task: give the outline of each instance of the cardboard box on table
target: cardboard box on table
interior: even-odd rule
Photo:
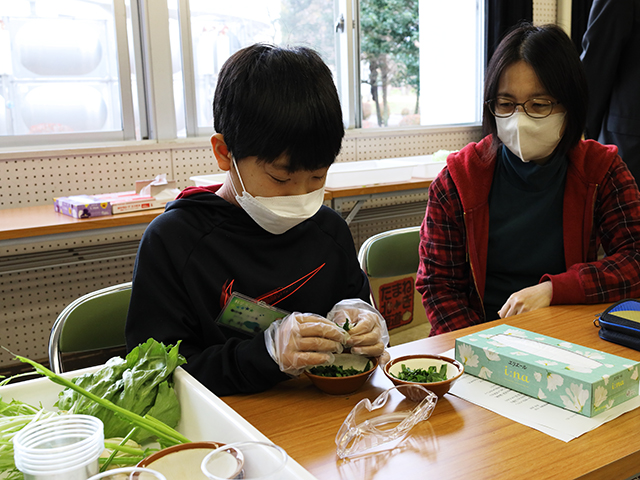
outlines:
[[[124,213],[164,207],[168,201],[174,200],[171,198],[156,198],[163,190],[177,188],[175,180],[168,181],[163,185],[156,185],[150,184],[155,180],[151,179],[145,180],[138,180],[135,184],[136,191],[130,191],[96,195],[97,197],[111,203],[111,213],[114,215]],[[150,186],[149,193],[142,193],[143,187]]]
[[[376,306],[385,319],[389,330],[391,345],[396,345],[427,337],[430,332],[431,326],[427,318],[422,302],[420,293],[415,289],[415,283],[416,273],[409,275],[403,275],[388,277],[369,277],[370,286]]]
[[[72,196],[54,198],[54,208],[56,212],[76,218],[87,218],[111,215],[111,206],[108,200],[89,195],[76,195]]]
[[[77,218],[88,218],[164,207],[168,201],[174,199],[161,194],[166,190],[177,189],[176,180],[166,181],[162,184],[154,185],[154,179],[136,181],[135,191],[130,191],[91,195],[78,195],[54,198],[54,208],[56,212]],[[146,186],[148,191],[142,192]]]
[[[456,339],[455,358],[464,364],[465,372],[555,405],[590,417],[637,396],[639,392],[639,363],[635,361],[507,325],[501,325]]]

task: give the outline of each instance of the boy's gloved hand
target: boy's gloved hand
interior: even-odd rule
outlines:
[[[306,368],[333,362],[334,358],[333,353],[341,353],[346,339],[346,333],[333,322],[314,314],[304,314],[295,312],[272,323],[265,332],[265,341],[268,352],[283,372],[293,376],[300,375]]]
[[[340,326],[344,326],[348,318],[349,324],[348,337],[346,342],[346,346],[351,348],[351,353],[367,356],[381,356],[385,348],[389,341],[389,336],[386,322],[380,313],[372,306],[360,299],[346,299],[336,304],[329,313],[327,318]]]

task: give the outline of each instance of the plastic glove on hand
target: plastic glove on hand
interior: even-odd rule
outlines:
[[[307,367],[331,363],[334,359],[333,353],[341,353],[346,339],[346,333],[334,323],[318,315],[295,312],[285,317],[272,323],[265,332],[265,341],[268,352],[283,372],[293,376],[300,375]]]
[[[377,357],[381,355],[389,341],[389,336],[385,320],[379,312],[373,307],[360,299],[348,299],[340,302],[334,306],[328,315],[328,319],[343,327],[348,326],[348,337],[345,345],[351,348],[351,353],[367,356]]]

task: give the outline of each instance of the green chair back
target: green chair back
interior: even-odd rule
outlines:
[[[408,227],[380,233],[371,237],[363,243],[359,254],[360,264],[369,277],[389,277],[416,273],[419,265],[419,237],[420,227]]]
[[[66,307],[58,317],[52,328],[49,344],[49,359],[52,370],[58,373],[63,371],[61,358],[63,353],[72,353],[103,349],[125,345],[125,325],[131,293],[131,282],[127,282],[90,293],[79,298]]]

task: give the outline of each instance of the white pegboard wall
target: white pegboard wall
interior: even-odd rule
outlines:
[[[395,229],[421,225],[424,216],[424,212],[420,213],[422,214],[403,216],[398,216],[385,220],[368,222],[356,223],[351,224],[350,227],[357,252],[366,239],[379,233]]]
[[[557,21],[557,0],[533,0],[533,24],[536,25],[555,24]]]
[[[480,126],[472,126],[470,127],[458,127],[449,129],[417,130],[405,130],[397,132],[387,132],[360,130],[355,134],[356,146],[356,161],[386,158],[407,157],[430,154],[442,149],[447,150],[456,150],[460,149],[469,143],[479,141],[482,135]]]
[[[218,167],[210,145],[209,145],[201,147],[194,146],[192,147],[172,150],[172,158],[174,170],[174,177],[179,188],[182,189],[195,184],[189,178],[198,175],[208,175],[212,174],[223,173]]]
[[[159,144],[153,143],[132,146],[129,152],[121,145],[113,148],[85,149],[74,152],[46,151],[16,154],[14,159],[10,153],[0,154],[0,209],[52,204],[54,197],[81,194],[106,193],[133,190],[136,180],[150,178],[163,173],[176,180],[180,189],[191,185],[190,176],[221,172],[217,166],[207,139],[197,139],[188,143],[172,142]],[[420,129],[395,131],[369,130],[348,131],[337,161],[354,161],[430,154],[441,149],[458,149],[470,142],[479,140],[481,133],[480,126],[445,129]]]
[[[39,360],[46,359],[49,333],[55,320],[65,306],[86,293],[102,288],[131,280],[139,241],[144,231],[144,226],[136,225],[125,227],[25,239],[0,241],[0,344],[15,353]],[[3,349],[0,353],[0,367],[6,367],[16,363]]]
[[[349,136],[348,132],[343,141],[341,146],[341,150],[335,162],[348,162],[357,160],[357,139]]]
[[[0,274],[0,303],[3,307],[0,313],[0,345],[15,353],[39,361],[48,358],[48,342],[51,327],[57,317],[66,306],[74,300],[85,294],[102,288],[131,280],[134,258],[129,256],[121,258],[86,263],[70,264],[58,267],[47,267],[13,273]],[[12,356],[4,350],[0,348],[0,366],[5,367],[16,363]]]
[[[34,153],[32,158],[0,159],[0,208],[13,208],[52,204],[55,197],[70,195],[106,193],[135,190],[135,180],[154,177],[165,172],[170,179],[173,173],[170,150],[149,149],[141,151],[92,154],[88,152],[81,154],[65,156],[59,156]]]

